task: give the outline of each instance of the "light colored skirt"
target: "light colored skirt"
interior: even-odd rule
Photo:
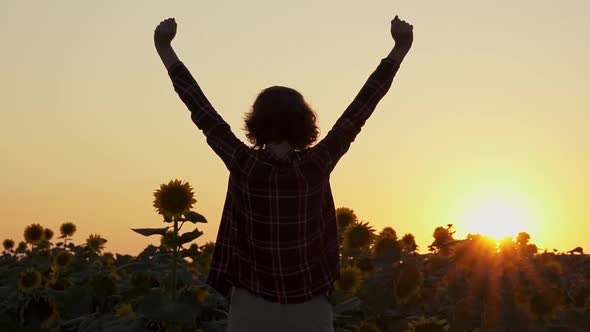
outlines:
[[[257,297],[244,289],[240,288],[233,288],[232,291],[227,330],[229,332],[333,332],[333,311],[332,306],[325,295],[317,296],[304,303],[292,304],[283,304],[271,302],[261,298]]]

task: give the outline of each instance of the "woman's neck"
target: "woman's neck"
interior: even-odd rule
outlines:
[[[270,151],[272,151],[276,156],[280,158],[284,158],[289,152],[293,150],[292,146],[287,142],[281,142],[279,143],[270,143],[266,144],[266,148]]]

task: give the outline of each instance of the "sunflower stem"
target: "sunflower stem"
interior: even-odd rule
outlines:
[[[177,290],[176,292],[177,278],[177,269],[178,249],[178,245],[177,241],[179,228],[178,227],[178,222],[176,218],[177,217],[173,217],[174,228],[173,237],[173,251],[172,274],[172,299],[176,301],[176,296]]]

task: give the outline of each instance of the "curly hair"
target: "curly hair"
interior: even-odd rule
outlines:
[[[296,150],[305,149],[315,142],[319,134],[319,130],[316,124],[317,117],[315,113],[306,102],[301,94],[295,90],[291,88],[280,86],[272,86],[260,92],[250,110],[245,116],[245,125],[244,129],[249,142],[253,144],[255,148],[262,148],[269,143],[278,143],[286,141]]]

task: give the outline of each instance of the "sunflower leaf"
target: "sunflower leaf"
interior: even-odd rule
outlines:
[[[165,228],[135,228],[137,229],[132,228],[133,231],[144,236],[159,235],[164,235],[168,229],[168,227],[163,227]]]
[[[338,304],[333,307],[334,313],[334,314],[338,315],[346,311],[351,311],[358,310],[363,302],[356,296],[352,296],[354,297],[348,299],[343,302]]]
[[[178,245],[181,245],[192,241],[196,239],[202,235],[204,233],[195,228],[193,231],[182,234],[178,239]]]
[[[185,324],[192,324],[202,311],[202,306],[199,304],[179,301],[175,302],[168,299],[163,295],[155,293],[152,293],[145,296],[142,302],[139,306],[138,312],[142,314],[149,319]]]
[[[186,221],[191,221],[189,222],[196,223],[198,222],[203,223],[207,223],[207,222],[206,218],[202,215],[198,213],[193,211],[190,211],[184,214]]]

